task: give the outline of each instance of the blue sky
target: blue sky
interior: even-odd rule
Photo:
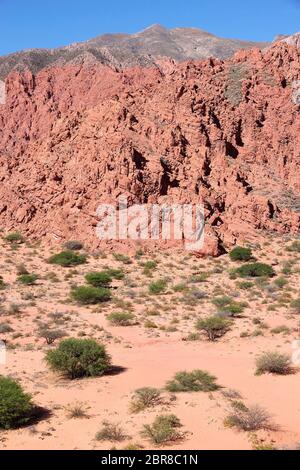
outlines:
[[[20,49],[38,47],[54,47],[88,39],[106,32],[137,32],[154,23],[159,23],[167,27],[192,26],[206,30],[220,36],[227,37],[257,40],[272,40],[277,33],[291,34],[300,30],[300,0],[230,0],[107,0],[103,1],[89,0],[78,1],[64,0],[0,0],[0,56]]]

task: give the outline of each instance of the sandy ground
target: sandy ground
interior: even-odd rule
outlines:
[[[225,427],[223,421],[231,410],[231,402],[223,393],[230,388],[239,392],[245,404],[259,404],[271,414],[277,430],[256,432],[256,440],[264,444],[292,448],[300,439],[300,373],[281,376],[267,374],[255,376],[255,358],[265,351],[277,351],[292,354],[292,341],[299,337],[299,317],[290,308],[290,301],[299,297],[300,256],[285,249],[291,243],[276,239],[254,250],[255,256],[261,261],[273,264],[278,277],[284,277],[288,283],[279,289],[271,279],[264,287],[259,282],[247,290],[238,288],[239,279],[230,279],[229,270],[241,264],[231,262],[227,254],[217,260],[197,259],[182,252],[147,253],[139,259],[131,258],[131,265],[115,260],[112,254],[94,254],[89,256],[87,264],[72,269],[49,265],[46,261],[50,253],[37,246],[22,245],[15,250],[2,242],[1,271],[6,287],[1,293],[1,311],[0,324],[9,324],[13,331],[0,334],[0,339],[6,339],[8,348],[6,365],[0,365],[0,373],[18,379],[26,391],[32,393],[35,404],[49,410],[50,414],[39,421],[21,429],[0,432],[1,449],[123,449],[131,442],[148,449],[154,446],[140,435],[144,424],[149,424],[161,413],[173,413],[180,419],[184,436],[181,441],[166,444],[163,448],[186,449],[253,449],[253,434]],[[49,347],[38,334],[38,322],[48,323],[55,328],[63,329],[68,336],[94,338],[105,344],[115,366],[121,367],[118,373],[97,378],[76,380],[72,381],[49,371],[44,360],[45,352],[59,343]],[[132,414],[129,407],[133,393],[137,388],[148,386],[160,388],[180,370],[203,369],[215,375],[222,389],[211,393],[177,393],[174,400],[164,391],[166,403]],[[198,341],[182,341],[190,333],[195,331],[195,319],[217,312],[210,299],[220,295],[231,295],[237,301],[246,301],[247,305],[241,318],[236,318],[230,332],[216,342],[210,342],[202,335]],[[122,268],[126,274],[124,280],[115,282],[115,300],[104,305],[87,307],[78,306],[69,300],[71,286],[84,284],[84,273],[108,267]],[[120,424],[128,437],[122,442],[97,441],[95,437],[104,420]],[[138,324],[126,327],[112,326],[106,317],[109,312],[128,311],[134,312]],[[22,286],[17,281],[17,269],[22,262],[29,272],[38,273],[39,279],[35,286]],[[148,283],[163,277],[168,279],[168,291],[160,295],[148,295]],[[79,419],[68,417],[68,407],[80,401],[88,410],[88,417]],[[188,291],[174,291],[174,285],[187,282],[188,290],[197,289],[206,296],[189,301],[186,296]],[[155,259],[158,266],[152,270],[152,278],[144,273],[142,263]],[[205,282],[191,282],[191,275],[207,273]],[[285,333],[273,333],[273,328],[284,325],[290,329]],[[289,272],[285,269],[291,261]]]

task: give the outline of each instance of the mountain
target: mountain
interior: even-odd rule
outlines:
[[[228,246],[245,239],[256,241],[264,234],[294,234],[300,231],[300,124],[299,101],[300,51],[296,46],[280,40],[265,50],[241,51],[228,60],[209,59],[178,64],[165,58],[161,67],[137,67],[119,70],[95,61],[84,67],[77,63],[46,68],[37,73],[13,71],[6,80],[7,99],[0,109],[0,225],[3,230],[19,230],[34,239],[45,239],[52,243],[69,239],[80,239],[93,248],[99,245],[95,230],[97,223],[96,208],[102,202],[116,203],[119,194],[127,195],[130,204],[139,203],[145,204],[170,202],[191,203],[204,202],[206,217],[206,244],[203,252],[215,255]],[[151,29],[142,35],[153,37]]]
[[[223,39],[201,30],[193,28],[177,28],[169,30],[159,25],[154,25],[137,34],[106,34],[86,42],[73,44],[69,46],[56,49],[31,49],[0,57],[0,77],[2,81],[13,69],[22,70],[28,68],[35,73],[47,66],[72,64],[84,61],[89,63],[98,62],[119,68],[137,66],[153,66],[159,57],[168,57],[179,62],[191,59],[204,59],[211,56],[222,59],[230,58],[237,50],[248,49],[256,47],[261,48],[267,47],[269,43],[259,43],[228,39]]]

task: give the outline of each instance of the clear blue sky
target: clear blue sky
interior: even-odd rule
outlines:
[[[154,23],[159,23],[167,27],[190,26],[201,28],[220,36],[227,37],[257,40],[272,40],[277,33],[291,34],[300,30],[300,0],[142,0],[84,0],[80,1],[72,0],[0,0],[0,55],[26,48],[41,47],[54,47],[88,39],[106,32],[137,32]]]

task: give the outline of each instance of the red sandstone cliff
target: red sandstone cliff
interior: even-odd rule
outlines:
[[[298,233],[300,228],[300,103],[297,93],[297,82],[300,78],[300,49],[285,43],[279,43],[263,53],[258,50],[237,53],[234,58],[224,62],[214,59],[177,65],[166,58],[155,68],[139,68],[117,71],[99,64],[83,64],[42,70],[38,74],[13,72],[6,78],[7,96],[5,105],[0,106],[0,226],[6,230],[17,229],[35,238],[45,237],[49,240],[79,239],[95,247],[98,241],[95,235],[96,211],[99,202],[115,201],[120,194],[126,194],[131,202],[146,203],[168,201],[192,202],[203,201],[206,211],[208,242],[205,251],[215,254],[221,244],[228,245],[244,238],[250,239],[265,230],[283,233]]]

